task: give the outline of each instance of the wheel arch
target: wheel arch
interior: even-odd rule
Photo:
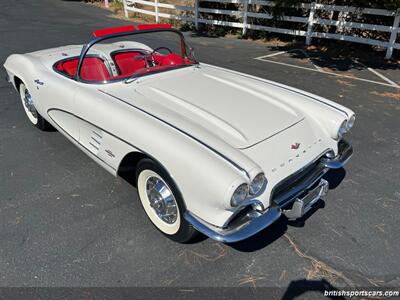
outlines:
[[[24,83],[22,79],[21,80],[18,76],[14,76],[13,78],[13,82],[14,86],[18,93],[20,92],[19,89],[19,88],[22,83]]]
[[[137,151],[134,151],[127,153],[122,159],[119,164],[117,171],[117,175],[121,177],[131,184],[136,187],[136,177],[135,179],[137,166],[140,160],[147,158],[152,159],[150,156],[142,152]]]
[[[172,181],[182,200],[186,210],[186,203],[178,184],[166,167],[158,160],[146,153],[137,151],[133,151],[126,154],[121,161],[118,167],[117,171],[117,175],[119,176],[137,189],[136,178],[136,173],[137,167],[140,161],[144,159],[149,159],[153,161],[161,168],[162,168]]]

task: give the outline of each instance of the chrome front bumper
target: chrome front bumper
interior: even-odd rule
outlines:
[[[313,162],[313,170],[299,181],[288,178],[283,181],[283,185],[291,180],[296,184],[287,189],[281,189],[284,191],[277,194],[276,198],[272,192],[271,206],[266,209],[261,211],[259,206],[250,205],[242,210],[227,226],[223,228],[212,225],[204,221],[190,212],[184,213],[184,217],[197,230],[212,239],[222,242],[231,243],[243,240],[259,232],[279,219],[282,213],[286,215],[289,219],[296,219],[301,217],[323,196],[327,194],[329,183],[321,177],[329,170],[341,168],[351,157],[353,150],[350,144],[343,140],[339,142],[339,151],[336,157],[329,158],[325,156]],[[298,176],[297,172],[290,177]]]
[[[245,239],[259,232],[280,218],[281,214],[281,209],[278,207],[270,207],[263,212],[253,211],[252,215],[245,215],[239,224],[232,228],[220,228],[207,223],[189,212],[186,212],[184,216],[187,221],[192,224],[195,229],[212,239],[222,242],[231,243]]]

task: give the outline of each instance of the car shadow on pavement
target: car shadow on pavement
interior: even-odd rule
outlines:
[[[288,225],[295,227],[304,227],[305,225],[306,220],[312,216],[317,210],[325,208],[325,201],[321,199],[320,200],[316,202],[308,212],[303,215],[304,216],[300,218],[295,220],[288,220]]]
[[[281,237],[286,232],[288,223],[287,218],[283,216],[270,226],[256,234],[250,237],[243,241],[227,244],[229,246],[239,251],[244,252],[253,252],[262,249]]]
[[[325,203],[323,200],[319,200],[303,217],[293,221],[288,220],[284,214],[274,223],[270,226],[251,237],[239,242],[228,244],[228,245],[236,250],[243,252],[254,252],[262,249],[268,246],[273,242],[280,238],[286,233],[288,226],[299,227],[304,227],[307,219],[313,215],[316,211],[325,207]]]
[[[337,188],[344,179],[346,175],[346,170],[343,168],[339,168],[341,169],[332,169],[325,174],[323,178],[327,180],[329,183],[329,189],[332,190]]]
[[[325,293],[330,292],[338,291],[338,289],[330,284],[326,279],[314,280],[301,279],[299,280],[291,281],[289,285],[281,299],[282,300],[286,300],[297,299],[302,295],[308,292],[317,292],[321,294],[325,297],[331,299],[335,299],[339,300],[346,299],[342,296],[325,295]],[[306,298],[310,297],[310,295],[307,295]],[[313,297],[319,298],[315,296]]]

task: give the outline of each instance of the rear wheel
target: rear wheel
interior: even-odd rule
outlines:
[[[197,235],[197,231],[182,217],[186,209],[182,198],[175,184],[166,171],[153,161],[149,159],[142,159],[138,165],[136,174],[137,188],[142,205],[147,215],[156,228],[172,240],[183,243],[188,242]]]
[[[30,122],[35,126],[41,130],[46,131],[53,129],[53,128],[50,123],[47,122],[37,111],[34,105],[32,96],[24,83],[19,84],[19,91],[21,100],[26,114]]]

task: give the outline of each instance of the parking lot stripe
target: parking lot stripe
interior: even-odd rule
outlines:
[[[391,80],[379,73],[373,69],[371,68],[369,68],[367,69],[381,78],[394,86],[394,87],[399,88],[400,88],[400,86]]]
[[[302,52],[304,56],[306,56],[310,62],[317,70],[321,71],[322,69],[318,66],[315,64],[314,63],[311,58],[308,54],[307,52],[302,49],[294,49],[301,52]]]
[[[358,61],[357,59],[356,61],[357,63],[367,68],[367,70],[373,73],[374,74],[387,82],[397,88],[400,88],[400,86],[393,81],[381,74],[375,70]]]
[[[395,86],[391,83],[385,83],[367,79],[350,76],[341,74],[333,73],[335,72],[330,72],[319,69],[320,70],[290,64],[282,62],[273,61],[265,59],[265,56],[260,56],[262,57],[258,57],[254,58],[255,60],[282,65],[295,68],[311,71],[339,77],[347,78],[360,81],[372,83],[380,85],[387,86],[395,88],[400,88],[397,84]]]
[[[259,57],[260,58],[264,58],[276,56],[282,54],[287,53],[287,51],[281,51],[267,55]]]

